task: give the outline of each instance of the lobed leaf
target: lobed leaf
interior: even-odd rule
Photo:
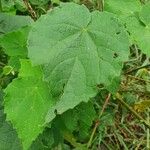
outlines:
[[[54,110],[57,110],[57,113],[60,114],[64,112],[70,108],[74,107],[83,101],[86,102],[92,97],[96,95],[97,91],[96,86],[99,84],[104,84],[106,88],[112,92],[115,92],[117,88],[123,63],[128,57],[129,50],[129,45],[128,38],[125,31],[121,24],[119,24],[117,19],[112,14],[104,12],[102,13],[95,11],[91,13],[89,11],[86,7],[71,3],[61,4],[60,8],[55,8],[54,10],[43,16],[34,24],[29,35],[28,42],[28,46],[29,56],[35,66],[41,64],[44,66],[44,76],[46,81],[49,82],[49,85],[52,96],[58,100],[54,109],[50,109],[47,119],[48,122],[52,120]]]
[[[19,78],[16,79],[6,88],[5,93],[6,93],[4,107],[5,105],[5,112],[7,115],[7,120],[10,120],[17,131],[19,137],[22,141],[24,149],[28,149],[32,142],[43,130],[44,128],[45,117],[47,112],[49,108],[52,104],[51,97],[49,93],[47,84],[46,83],[42,81],[42,75],[41,68],[39,67],[31,67],[30,61],[26,60],[21,60],[21,69],[19,74]]]

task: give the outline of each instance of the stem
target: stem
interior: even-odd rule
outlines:
[[[23,0],[25,5],[26,5],[26,6],[28,10],[31,15],[32,18],[35,22],[37,20],[37,16],[35,12],[32,7],[28,1],[29,0]]]
[[[99,121],[96,121],[95,125],[89,140],[87,145],[87,149],[91,146],[95,133],[99,124]]]
[[[116,95],[116,99],[124,106],[138,119],[148,128],[150,129],[150,125],[144,118],[143,120],[143,116],[142,118],[136,111],[134,111],[132,107],[130,107],[127,103],[126,104],[122,98],[122,97],[118,92]]]
[[[63,132],[63,136],[65,140],[69,142],[73,147],[81,149],[85,149],[83,147],[85,146],[81,144],[76,142],[76,140],[73,136],[73,135],[68,132]]]
[[[99,115],[99,117],[100,119],[108,103],[111,96],[110,92],[106,98],[105,102]]]
[[[95,133],[99,125],[99,121],[97,120],[93,129],[92,133],[88,142],[87,147],[88,148],[91,146]],[[111,96],[110,92],[106,98],[105,102],[100,113],[98,118],[100,119],[108,103]]]

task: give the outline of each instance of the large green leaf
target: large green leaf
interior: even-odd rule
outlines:
[[[118,23],[117,19],[114,18],[114,15],[105,12],[101,13],[97,11],[90,13],[86,7],[71,3],[61,4],[60,8],[55,8],[54,10],[43,16],[34,24],[29,35],[28,45],[29,55],[34,65],[38,65],[40,64],[44,65],[44,73],[45,79],[49,84],[50,89],[53,97],[58,99],[55,109],[59,115],[68,109],[73,107],[84,101],[86,102],[97,93],[96,88],[97,84],[104,84],[106,88],[112,92],[116,90],[118,81],[122,67],[123,62],[127,60],[128,54],[129,53],[128,48],[129,47],[128,38],[125,31],[121,24]],[[49,112],[49,122],[52,118],[53,110],[51,109]]]
[[[140,13],[139,12],[139,17],[131,16],[126,19],[126,25],[127,29],[130,33],[130,35],[132,39],[133,43],[137,44],[142,51],[144,53],[148,55],[149,57],[150,55],[150,3],[146,3],[148,4],[144,5]]]
[[[51,97],[49,93],[47,84],[42,81],[42,77],[41,68],[39,67],[31,67],[30,61],[26,60],[22,60],[21,63],[21,68],[19,76],[17,79],[13,80],[13,82],[6,88],[5,93],[6,93],[4,107],[5,112],[7,115],[7,120],[10,120],[17,131],[19,137],[22,141],[24,149],[28,149],[32,142],[43,130],[44,129],[44,125],[45,117],[49,108],[52,104]]]

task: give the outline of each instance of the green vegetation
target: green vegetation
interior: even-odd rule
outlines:
[[[74,0],[70,1],[48,0],[0,0],[0,104],[0,150],[95,150],[100,149],[105,150],[118,150],[123,149],[128,150],[133,149],[138,150],[150,149],[150,58],[150,2],[137,0]]]

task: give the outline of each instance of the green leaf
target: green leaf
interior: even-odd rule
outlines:
[[[62,114],[61,118],[63,121],[67,129],[72,132],[75,131],[79,131],[79,134],[83,136],[80,137],[85,137],[89,134],[89,130],[92,125],[92,124],[96,117],[96,112],[95,112],[93,104],[90,102],[88,103],[82,103],[76,107],[72,110],[69,110]],[[78,130],[80,129],[82,128],[82,130]]]
[[[106,11],[108,11],[116,14],[121,18],[132,15],[137,12],[139,12],[141,8],[141,4],[139,0],[105,0],[104,9]]]
[[[20,59],[19,61],[20,57],[16,56],[12,56],[14,57],[10,57],[10,59],[8,61],[8,65],[12,67],[14,71],[19,71],[20,67],[21,67],[20,63]]]
[[[54,132],[53,134],[52,129],[46,128],[42,134],[40,135],[39,136],[36,140],[36,142],[35,140],[29,149],[30,150],[48,150],[52,149],[52,145],[54,144],[54,134],[53,136]]]
[[[42,75],[41,68],[39,67],[31,67],[30,61],[26,60],[21,60],[21,69],[18,78],[13,80],[13,81],[5,90],[5,94],[6,92],[4,107],[5,112],[7,115],[7,120],[10,120],[17,131],[19,137],[22,141],[24,149],[28,149],[32,142],[43,130],[44,129],[44,125],[45,117],[49,108],[52,104],[51,97],[49,93],[47,84],[46,83],[42,81]]]
[[[5,53],[10,56],[21,56],[25,58],[27,55],[27,49],[26,44],[27,46],[27,40],[28,34],[30,30],[30,27],[24,27],[26,28],[22,28],[18,30],[5,34],[2,38],[0,44],[4,49]]]
[[[78,112],[76,110],[76,106],[74,109],[66,111],[66,112],[61,115],[61,118],[63,122],[67,129],[71,132],[75,131],[78,125],[79,115],[78,117]]]
[[[2,93],[0,90],[0,150],[21,150],[22,148],[20,141],[18,138],[16,131],[14,130],[13,129],[10,123],[5,121],[5,115],[3,111],[2,102],[3,102],[2,97]]]
[[[13,73],[13,68],[10,66],[4,66],[2,74],[5,75],[7,75],[11,73],[12,71]]]
[[[150,27],[150,2],[145,5],[143,7],[141,11],[139,17],[140,15],[140,19],[146,26],[149,25]]]
[[[79,119],[78,122],[79,123],[78,126],[79,130],[78,128],[79,137],[82,141],[83,140],[89,137],[90,133],[91,135],[90,129],[93,124],[94,120],[95,122],[96,116],[96,112],[92,103],[82,103],[81,106],[80,104],[78,108],[77,106],[77,111],[76,111],[78,114]]]
[[[127,29],[130,34],[131,42],[131,44],[137,44],[140,49],[141,49],[143,53],[149,56],[150,56],[150,17],[150,2],[142,6],[139,0],[120,0],[122,1],[118,0],[113,1],[111,0],[107,0],[105,3],[105,10],[116,14],[119,18],[121,18],[123,23],[126,25]]]
[[[29,25],[34,21],[28,16],[17,16],[17,15],[15,16],[3,13],[0,13],[0,36],[6,33],[11,32],[15,30],[25,26]]]
[[[3,13],[4,12],[15,12],[14,3],[14,1],[12,0],[1,0],[2,6]]]
[[[50,109],[47,119],[51,122],[53,115],[52,115],[55,108],[58,114],[60,114],[64,112],[70,108],[73,108],[81,102],[83,101],[86,102],[92,97],[96,95],[97,91],[97,84],[104,84],[106,88],[112,92],[115,92],[118,86],[118,84],[114,86],[114,82],[119,82],[120,74],[122,67],[124,61],[127,60],[129,52],[129,45],[128,38],[125,31],[121,24],[119,24],[117,19],[112,14],[104,12],[103,13],[96,11],[90,13],[86,7],[82,5],[82,6],[72,3],[66,3],[57,8],[50,12],[46,15],[42,16],[33,26],[29,35],[28,46],[29,56],[35,66],[40,64],[44,65],[44,73],[45,79],[49,84],[50,89],[53,97],[54,97],[58,100],[54,109]]]
[[[139,14],[139,18],[134,16],[128,17],[126,20],[126,25],[127,29],[130,33],[131,39],[132,37],[132,41],[135,45],[136,43],[140,49],[141,49],[143,53],[148,55],[149,57],[150,55],[150,26],[150,3],[146,3],[148,4],[144,5],[140,13]]]
[[[8,61],[9,65],[13,67],[14,69],[14,70],[18,71],[20,67],[20,63],[19,59],[22,59],[27,58],[27,40],[28,34],[30,30],[30,27],[28,26],[24,27],[23,27],[17,30],[13,31],[9,33],[4,34],[1,38],[0,45],[3,49],[5,53],[9,56],[10,56],[9,60]]]
[[[22,12],[24,12],[28,9],[27,8],[25,4],[24,1],[18,0],[14,0],[15,5],[16,9]]]

